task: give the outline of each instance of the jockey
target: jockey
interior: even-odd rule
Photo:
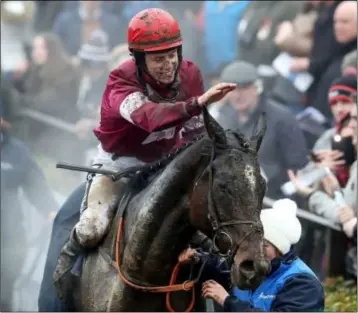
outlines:
[[[178,23],[168,12],[154,7],[140,12],[131,19],[128,29],[128,45],[132,58],[111,72],[102,99],[100,125],[93,131],[100,142],[98,156],[94,163],[104,169],[119,171],[132,166],[140,165],[157,160],[203,131],[203,122],[200,115],[203,107],[220,100],[229,92],[236,88],[235,84],[225,83],[217,84],[204,93],[203,80],[199,69],[194,63],[182,59],[182,39]],[[107,232],[117,204],[120,186],[124,181],[114,182],[104,175],[96,175],[92,181],[88,180],[85,196],[82,203],[80,220],[71,232],[70,240],[63,247],[55,274],[55,280],[61,275],[60,271],[67,271],[82,249],[96,246]]]

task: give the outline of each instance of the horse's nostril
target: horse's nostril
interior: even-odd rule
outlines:
[[[241,263],[239,268],[241,272],[245,275],[253,273],[255,269],[254,266],[254,262],[250,260],[246,260],[242,262]]]

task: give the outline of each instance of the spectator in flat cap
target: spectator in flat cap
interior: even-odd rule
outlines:
[[[262,168],[268,179],[268,191],[267,195],[272,198],[278,198],[282,196],[280,189],[280,185],[288,179],[286,170],[292,168],[299,169],[306,165],[307,161],[307,148],[304,136],[293,114],[286,108],[268,99],[265,95],[256,67],[249,63],[241,61],[237,61],[230,64],[222,70],[221,81],[236,83],[238,87],[225,98],[215,117],[220,124],[226,129],[237,129],[247,136],[251,135],[255,123],[261,112],[266,111],[267,131],[259,152],[259,158]]]

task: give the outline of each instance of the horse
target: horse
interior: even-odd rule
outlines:
[[[238,131],[225,130],[204,110],[204,124],[206,133],[197,140],[186,145],[175,153],[136,174],[127,185],[127,191],[123,191],[116,215],[108,233],[99,246],[87,253],[81,267],[81,275],[71,282],[70,301],[67,307],[74,311],[171,311],[177,310],[181,311],[200,310],[200,302],[193,303],[193,298],[188,309],[189,296],[201,286],[193,286],[198,279],[174,284],[179,270],[177,262],[179,254],[186,248],[198,231],[211,239],[212,247],[209,252],[232,258],[231,282],[241,288],[252,288],[262,282],[269,269],[269,264],[265,259],[263,245],[263,229],[260,219],[260,213],[266,188],[266,183],[260,172],[257,155],[266,130],[266,124],[260,128],[257,121],[251,136],[248,140]],[[178,277],[185,281],[187,271]]]

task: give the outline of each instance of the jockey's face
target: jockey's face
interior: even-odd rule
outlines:
[[[32,58],[33,62],[37,65],[41,65],[47,62],[48,56],[48,51],[46,45],[45,39],[44,38],[40,36],[36,36],[34,39],[33,43],[32,52]]]
[[[173,82],[175,78],[175,76],[179,63],[178,53],[176,48],[171,50],[163,52],[149,53],[145,53],[145,60],[148,73],[157,81],[164,84],[169,84]]]

